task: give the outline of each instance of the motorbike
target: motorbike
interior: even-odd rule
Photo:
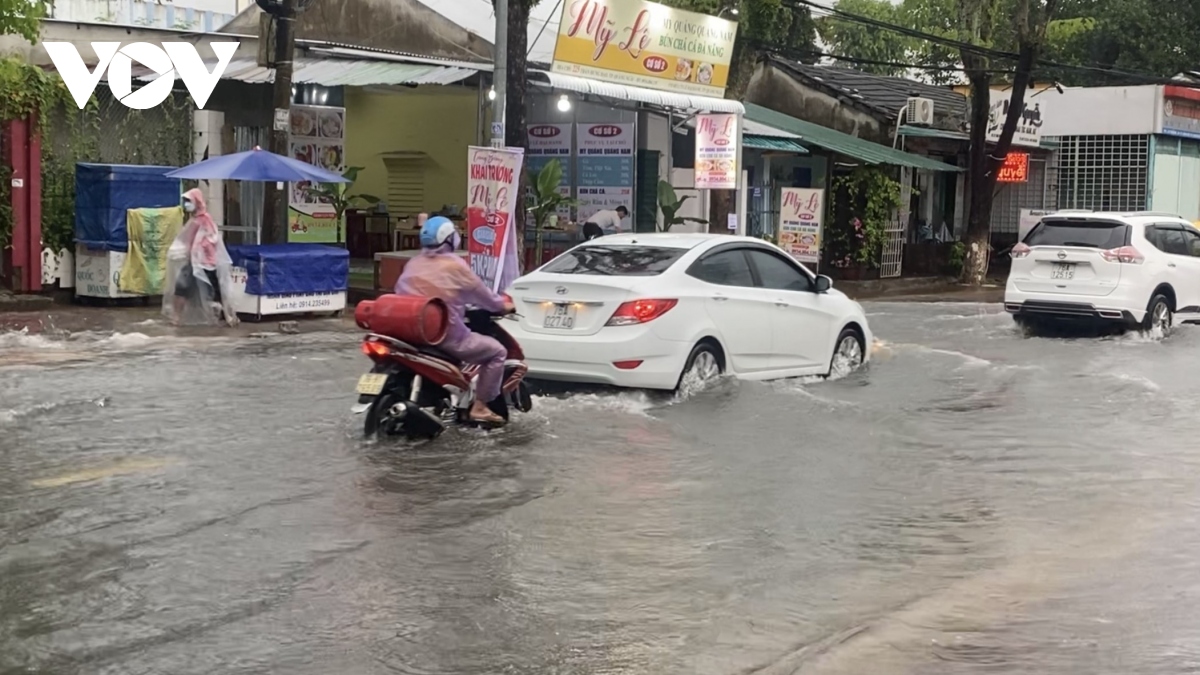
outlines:
[[[435,347],[414,345],[381,334],[371,333],[363,338],[362,352],[374,362],[371,371],[361,377],[357,385],[358,401],[351,411],[357,415],[364,415],[364,432],[367,438],[378,436],[402,436],[412,440],[437,438],[451,424],[466,426],[483,426],[471,420],[468,413],[474,401],[479,368],[473,365],[464,367],[461,361]],[[507,350],[501,395],[487,405],[495,414],[508,421],[512,410],[528,413],[532,408],[532,399],[524,378],[528,370],[520,345],[498,324],[503,315],[473,309],[466,312],[466,323],[471,330],[498,340]]]

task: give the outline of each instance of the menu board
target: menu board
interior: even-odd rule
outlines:
[[[725,190],[737,188],[738,152],[738,116],[733,114],[699,114],[697,118],[694,166],[695,175],[694,184],[697,189],[721,189]]]
[[[581,123],[577,125],[579,209],[578,217],[581,222],[598,211],[624,206],[632,213],[633,207],[635,128],[634,124],[593,124]]]
[[[345,169],[345,109],[336,107],[292,105],[290,115],[290,133],[289,144],[291,157],[339,174]],[[307,181],[290,183],[289,199],[288,242],[331,243],[342,241],[342,224],[337,222],[334,209],[312,193],[313,185]]]
[[[531,176],[536,177],[546,164],[557,158],[564,172],[557,191],[567,198],[571,195],[572,175],[572,124],[530,124],[527,129],[528,136],[526,158],[526,165]],[[570,220],[570,207],[563,207],[558,210],[558,216],[565,220]]]
[[[789,188],[781,189],[780,230],[779,245],[799,262],[815,264],[819,262],[823,222],[825,211],[825,193],[823,189]]]

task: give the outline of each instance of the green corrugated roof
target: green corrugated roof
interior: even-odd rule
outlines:
[[[961,141],[970,141],[969,133],[924,127],[905,125],[900,126],[900,134],[905,136],[931,138],[938,138]]]
[[[784,151],[802,154],[810,154],[809,150],[794,139],[746,134],[743,137],[743,146],[748,147],[766,150]]]
[[[757,122],[799,135],[801,144],[815,146],[871,164],[883,164],[946,172],[961,172],[963,169],[925,157],[904,152],[777,112],[754,104],[746,103],[746,117]]]

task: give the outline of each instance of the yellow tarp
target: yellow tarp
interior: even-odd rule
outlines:
[[[178,207],[131,209],[127,211],[128,252],[119,274],[118,287],[124,292],[145,295],[162,295],[166,274],[168,249],[178,234],[184,222],[184,212],[182,208]]]

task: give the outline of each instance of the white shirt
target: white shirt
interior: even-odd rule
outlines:
[[[616,210],[601,210],[585,219],[585,222],[593,223],[600,227],[607,234],[614,234],[622,232],[622,217]]]

